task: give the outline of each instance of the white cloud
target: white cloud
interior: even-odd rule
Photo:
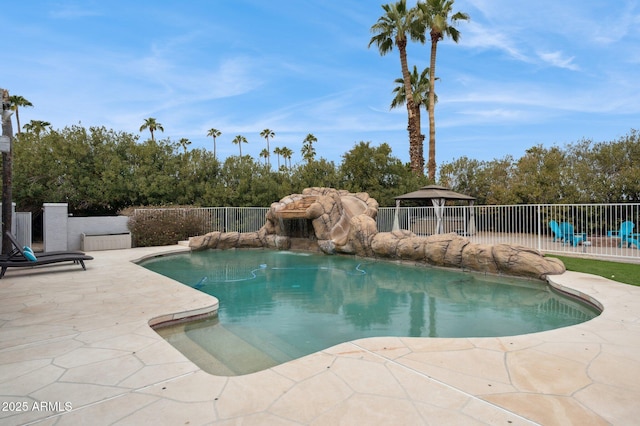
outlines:
[[[522,119],[526,114],[516,109],[496,108],[491,110],[483,109],[464,109],[459,111],[458,113],[461,114],[474,117],[479,118],[483,120],[489,119],[499,121],[513,121]]]
[[[539,52],[538,55],[544,62],[556,67],[577,71],[580,70],[579,66],[573,63],[574,58],[573,56],[568,58],[563,56],[562,52],[558,51],[553,52],[549,52],[545,53],[543,52]]]
[[[465,24],[465,28],[459,44],[464,47],[471,49],[485,50],[489,50],[493,49],[501,51],[505,53],[510,57],[517,60],[525,62],[532,62],[517,46],[512,37],[498,28],[485,26],[479,24],[472,21]]]
[[[99,16],[102,14],[96,10],[88,8],[85,4],[57,4],[54,9],[50,11],[50,16],[55,19],[72,19],[85,18],[91,16]]]

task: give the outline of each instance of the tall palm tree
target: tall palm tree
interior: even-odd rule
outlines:
[[[239,147],[240,156],[242,159],[242,151],[241,149],[242,143],[248,143],[246,138],[245,137],[241,135],[237,135],[232,141],[233,144],[237,144]]]
[[[278,166],[278,170],[280,170],[280,155],[283,153],[280,147],[275,147],[273,153],[277,155]]]
[[[423,175],[424,159],[420,154],[422,141],[420,125],[415,115],[415,110],[408,66],[406,49],[408,38],[422,42],[425,40],[424,28],[420,21],[416,19],[417,9],[413,8],[407,9],[406,0],[399,0],[398,2],[381,6],[385,12],[371,28],[371,32],[375,34],[369,42],[369,47],[374,44],[378,47],[379,53],[383,56],[391,51],[395,45],[399,52],[403,79],[408,101],[406,103],[408,115],[409,149],[411,169],[416,174]]]
[[[435,157],[436,153],[435,126],[435,117],[434,113],[435,103],[435,77],[436,63],[437,43],[446,36],[450,38],[456,43],[459,41],[460,33],[454,26],[460,21],[465,21],[469,20],[469,15],[460,11],[452,14],[452,8],[455,0],[426,0],[426,3],[419,2],[417,6],[419,13],[419,20],[425,27],[425,31],[429,32],[431,42],[430,59],[430,72],[429,83],[430,83],[428,108],[429,122],[429,156],[427,165],[428,171],[428,176],[431,180],[435,180],[436,170],[436,162]]]
[[[268,160],[268,164],[270,167],[270,157],[269,138],[275,137],[275,132],[268,128],[263,130],[260,134],[260,136],[266,139],[267,144],[267,148],[268,157],[267,155]]]
[[[259,156],[265,159],[265,166],[268,166],[267,159],[269,156],[269,151],[265,148],[260,152]]]
[[[425,68],[422,73],[418,74],[417,68],[414,64],[413,71],[410,76],[414,102],[416,119],[420,124],[421,120],[421,107],[423,106],[427,109],[429,91],[430,87],[429,80],[429,68]],[[403,77],[399,78],[394,81],[397,85],[393,91],[395,95],[390,105],[391,109],[397,108],[405,104],[406,100],[406,95]],[[423,142],[425,136],[421,134],[421,140],[419,156],[423,159]],[[437,94],[435,97],[437,103]]]
[[[220,136],[222,134],[221,133],[218,129],[212,128],[208,130],[207,136],[213,137],[213,141],[214,147],[213,154],[215,160],[216,158],[216,138]]]
[[[11,110],[14,110],[16,114],[17,129],[17,133],[20,134],[21,130],[19,115],[19,107],[33,107],[32,103],[23,97],[19,95],[13,95],[8,98],[11,104]]]
[[[28,132],[34,133],[35,135],[39,137],[42,132],[48,129],[46,128],[52,125],[48,122],[47,121],[35,120],[30,120],[30,122],[25,124],[23,127]]]
[[[286,147],[282,147],[281,150],[283,157],[285,160],[285,168],[287,159],[289,162],[289,168],[291,168],[291,160],[293,153],[293,152],[290,148]]]
[[[151,136],[151,140],[154,141],[154,132],[157,130],[164,131],[164,129],[161,124],[157,122],[155,118],[146,118],[144,124],[139,128],[140,132],[141,132],[147,128],[150,132]]]
[[[309,163],[314,159],[316,152],[313,146],[313,143],[317,142],[317,138],[313,134],[309,133],[303,141],[303,145],[301,151],[303,158]]]

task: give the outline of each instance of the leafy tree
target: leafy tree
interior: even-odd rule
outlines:
[[[169,205],[174,204],[179,195],[178,174],[179,162],[176,155],[176,145],[169,140],[155,140],[150,139],[136,145],[133,153],[134,165],[134,181],[139,200],[138,205]]]
[[[220,174],[219,163],[213,157],[212,153],[203,149],[194,149],[182,155],[177,172],[177,185],[175,198],[166,201],[180,205],[203,205],[207,193],[210,186],[215,185]]]
[[[39,211],[43,202],[69,202],[70,211],[76,214],[95,214],[112,213],[129,204],[137,202],[138,189],[134,184],[133,170],[128,153],[136,146],[136,138],[130,135],[107,130],[101,127],[86,129],[79,126],[74,126],[58,131],[53,131],[40,135],[31,132],[21,135],[21,144],[16,144],[14,155],[14,168],[16,195],[16,201],[21,209],[28,211]]]
[[[565,166],[564,155],[560,149],[556,147],[548,149],[538,145],[527,150],[524,156],[519,159],[515,166],[512,184],[512,190],[517,197],[519,203],[530,204],[559,203],[564,203],[568,201],[564,195],[565,183],[562,178],[562,171]]]
[[[401,67],[407,102],[410,164],[413,172],[420,175],[424,174],[424,158],[422,154],[422,136],[414,102],[406,50],[408,38],[424,42],[425,36],[421,24],[416,15],[417,9],[408,9],[405,0],[400,1],[382,6],[384,13],[370,29],[374,35],[369,42],[369,47],[374,44],[378,47],[379,53],[383,56],[390,52],[395,45],[399,51]]]
[[[21,129],[19,116],[19,107],[33,107],[33,104],[28,100],[22,96],[18,95],[12,95],[8,98],[11,104],[11,110],[14,110],[16,114],[17,132],[19,134],[21,133]]]
[[[408,164],[404,164],[397,158],[393,156],[391,148],[388,144],[384,143],[376,147],[372,147],[369,142],[360,142],[342,156],[343,160],[339,170],[341,182],[339,187],[354,192],[366,192],[372,197],[376,199],[381,206],[391,206],[395,205],[394,197],[414,190],[426,184],[424,176],[415,175]]]
[[[214,148],[213,153],[214,159],[217,158],[216,153],[216,138],[220,136],[222,134],[218,129],[212,128],[208,130],[207,136],[211,136],[213,139],[213,144]]]
[[[614,203],[621,202],[638,202],[640,198],[640,182],[637,177],[640,173],[640,143],[638,131],[632,129],[629,134],[615,141],[594,143],[590,140],[584,140],[568,146],[566,170],[566,181],[571,181],[566,185],[575,188],[577,202],[583,202],[587,203],[596,202]]]
[[[601,176],[601,171],[594,173],[594,145],[592,141],[584,139],[576,143],[567,145],[565,167],[563,170],[563,176],[567,186],[566,190],[572,190],[574,194],[572,198],[576,202],[595,202],[594,200],[602,199],[601,196],[609,191],[604,191],[602,185],[606,185]],[[604,174],[611,173],[611,169],[603,170]],[[603,165],[598,165],[598,168],[603,167]]]
[[[316,152],[313,144],[317,142],[317,138],[313,134],[309,133],[303,141],[303,145],[301,149],[301,153],[304,159],[309,163],[313,161],[315,157]]]
[[[273,179],[277,174],[269,171],[267,166],[261,165],[248,156],[243,157],[231,156],[226,159],[221,169],[214,195],[218,202],[213,205],[235,206],[239,207],[260,206],[267,206],[285,196],[274,183]]]
[[[270,154],[269,139],[275,137],[275,132],[267,128],[263,130],[260,134],[260,136],[266,139],[267,145],[266,152],[267,150],[267,162],[270,167]]]
[[[476,197],[478,205],[488,204],[497,205],[518,203],[518,199],[513,190],[512,185],[515,167],[513,158],[509,156],[491,161],[479,161],[464,156],[450,163],[443,164],[440,170],[440,183],[458,192]]]
[[[237,144],[239,147],[240,157],[242,157],[242,148],[241,150],[242,143],[248,143],[246,138],[245,137],[241,135],[237,135],[232,141],[233,144]]]
[[[623,137],[611,144],[616,151],[611,154],[617,158],[621,169],[617,177],[618,185],[620,191],[617,202],[640,202],[640,181],[637,176],[640,176],[640,136],[636,130],[631,130],[630,134]]]
[[[480,161],[466,157],[461,157],[450,163],[441,165],[439,176],[440,184],[476,197],[478,205],[487,204],[509,205],[527,203],[600,203],[637,202],[640,198],[640,182],[637,178],[640,173],[640,142],[637,130],[632,130],[629,134],[615,141],[594,143],[588,139],[562,147],[546,148],[540,145],[528,149],[524,155],[517,159],[509,156],[489,161]],[[375,166],[361,164],[357,166],[345,166],[352,163],[352,158],[346,161],[346,156],[341,169],[344,179],[340,187],[347,187],[350,181],[362,182],[367,174],[359,170]],[[374,154],[358,147],[349,153],[350,157],[377,158]],[[360,176],[352,176],[344,170],[357,170]],[[366,187],[362,183],[357,186],[350,186],[351,191]],[[373,193],[374,183],[368,183],[367,192]],[[385,200],[384,196],[377,195],[376,199]]]
[[[158,130],[163,132],[164,130],[163,126],[161,124],[157,122],[155,118],[150,117],[150,118],[145,119],[145,122],[141,126],[139,130],[141,132],[147,129],[150,131],[151,136],[151,140],[155,140],[154,137],[154,133],[157,129]]]
[[[470,158],[466,156],[462,156],[451,163],[446,163],[441,166],[439,174],[439,181],[441,185],[454,189],[458,192],[466,193],[475,196],[478,192],[478,188],[475,187],[476,181],[476,177],[480,172],[483,163],[478,160]]]
[[[323,158],[319,160],[312,159],[296,168],[292,172],[291,179],[293,183],[294,192],[301,192],[304,188],[317,186],[326,187],[332,187],[337,188],[340,182],[340,179],[335,164]]]
[[[429,178],[434,181],[436,173],[436,162],[435,158],[436,152],[435,125],[435,80],[437,44],[440,41],[446,36],[452,39],[456,43],[459,41],[460,33],[455,27],[458,21],[469,20],[469,16],[461,12],[452,13],[452,8],[455,0],[427,0],[423,3],[418,1],[417,7],[419,11],[419,16],[418,20],[425,26],[425,31],[429,32],[431,43],[430,59],[429,94],[429,102],[427,103],[429,120],[429,157],[427,166]]]

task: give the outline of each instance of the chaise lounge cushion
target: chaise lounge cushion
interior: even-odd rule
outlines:
[[[25,258],[32,262],[36,262],[37,260],[37,258],[31,248],[27,246],[26,245],[23,249],[23,254]]]

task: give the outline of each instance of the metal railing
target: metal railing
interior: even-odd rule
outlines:
[[[396,221],[399,229],[407,229],[420,236],[452,232],[468,237],[473,243],[521,245],[547,253],[587,255],[597,257],[624,258],[640,262],[639,236],[631,237],[631,243],[623,243],[619,231],[623,222],[631,221],[635,226],[634,233],[640,233],[640,204],[623,203],[617,204],[570,204],[518,205],[486,206],[444,206],[437,210],[432,207],[401,207],[397,210],[393,207],[379,207],[377,219],[378,232],[388,232],[392,230]],[[229,232],[256,232],[264,225],[269,207],[210,207],[201,208],[136,209],[134,215],[154,214],[168,215],[176,220],[194,219],[199,223],[198,232],[204,234],[214,231]],[[570,224],[574,235],[570,238],[557,238],[549,225],[551,221]]]
[[[506,244],[527,246],[546,253],[590,255],[597,257],[627,258],[640,261],[640,251],[638,247],[640,236],[640,204],[622,203],[618,204],[561,204],[482,206],[451,206],[443,207],[440,219],[444,233],[453,232],[466,236],[473,242],[484,244]],[[399,207],[397,215],[398,228],[407,229],[418,235],[431,235],[437,233],[438,218],[434,207]],[[377,223],[380,232],[393,230],[396,213],[396,208],[379,208]],[[623,222],[633,222],[636,235],[625,241],[619,233]],[[553,233],[550,225],[552,221],[573,231],[571,236],[559,237]]]
[[[150,215],[157,216],[161,216],[175,220],[189,220],[196,224],[197,235],[203,235],[207,233],[215,231],[226,232],[241,232],[241,233],[258,231],[266,222],[266,214],[270,208],[264,207],[209,207],[195,208],[168,208],[146,209],[134,209],[134,218],[143,218]]]

